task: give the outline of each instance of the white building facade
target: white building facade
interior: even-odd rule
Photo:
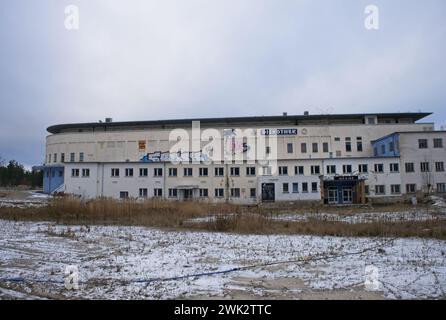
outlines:
[[[232,118],[90,123],[57,125],[48,128],[44,169],[44,191],[50,193],[65,193],[87,198],[105,197],[118,198],[156,198],[170,200],[189,200],[249,204],[274,201],[311,201],[333,204],[365,203],[369,201],[392,201],[427,192],[445,192],[446,176],[444,170],[446,132],[434,130],[434,123],[419,122],[430,113],[388,113],[380,114],[316,115]],[[226,158],[228,147],[233,158]],[[222,146],[222,151],[217,153],[217,146]]]

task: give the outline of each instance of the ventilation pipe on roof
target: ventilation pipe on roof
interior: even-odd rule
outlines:
[[[304,116],[308,116],[309,115],[309,111],[304,111]]]
[[[287,116],[287,112],[283,112],[283,116]]]

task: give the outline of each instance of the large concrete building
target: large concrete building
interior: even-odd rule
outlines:
[[[403,113],[312,115],[306,114],[297,116],[292,115],[258,117],[194,119],[126,122],[113,122],[109,118],[104,122],[54,125],[48,128],[44,169],[44,190],[48,193],[62,192],[88,198],[102,197],[125,198],[161,198],[173,200],[193,199],[214,202],[257,203],[267,201],[317,201],[329,204],[345,204],[399,200],[409,196],[430,192],[445,193],[446,175],[444,168],[446,131],[434,131],[434,123],[419,122],[430,113]]]

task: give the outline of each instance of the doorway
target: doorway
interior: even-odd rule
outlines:
[[[273,183],[263,183],[262,186],[262,201],[265,202],[274,202],[275,200],[275,184]]]
[[[352,188],[350,187],[344,187],[342,188],[343,202],[345,204],[351,204],[353,203],[352,194]]]

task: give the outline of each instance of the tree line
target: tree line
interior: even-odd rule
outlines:
[[[42,187],[43,173],[40,171],[30,171],[25,169],[23,165],[14,160],[11,160],[7,163],[0,158],[0,186],[5,187],[13,186],[24,185],[32,187]]]

